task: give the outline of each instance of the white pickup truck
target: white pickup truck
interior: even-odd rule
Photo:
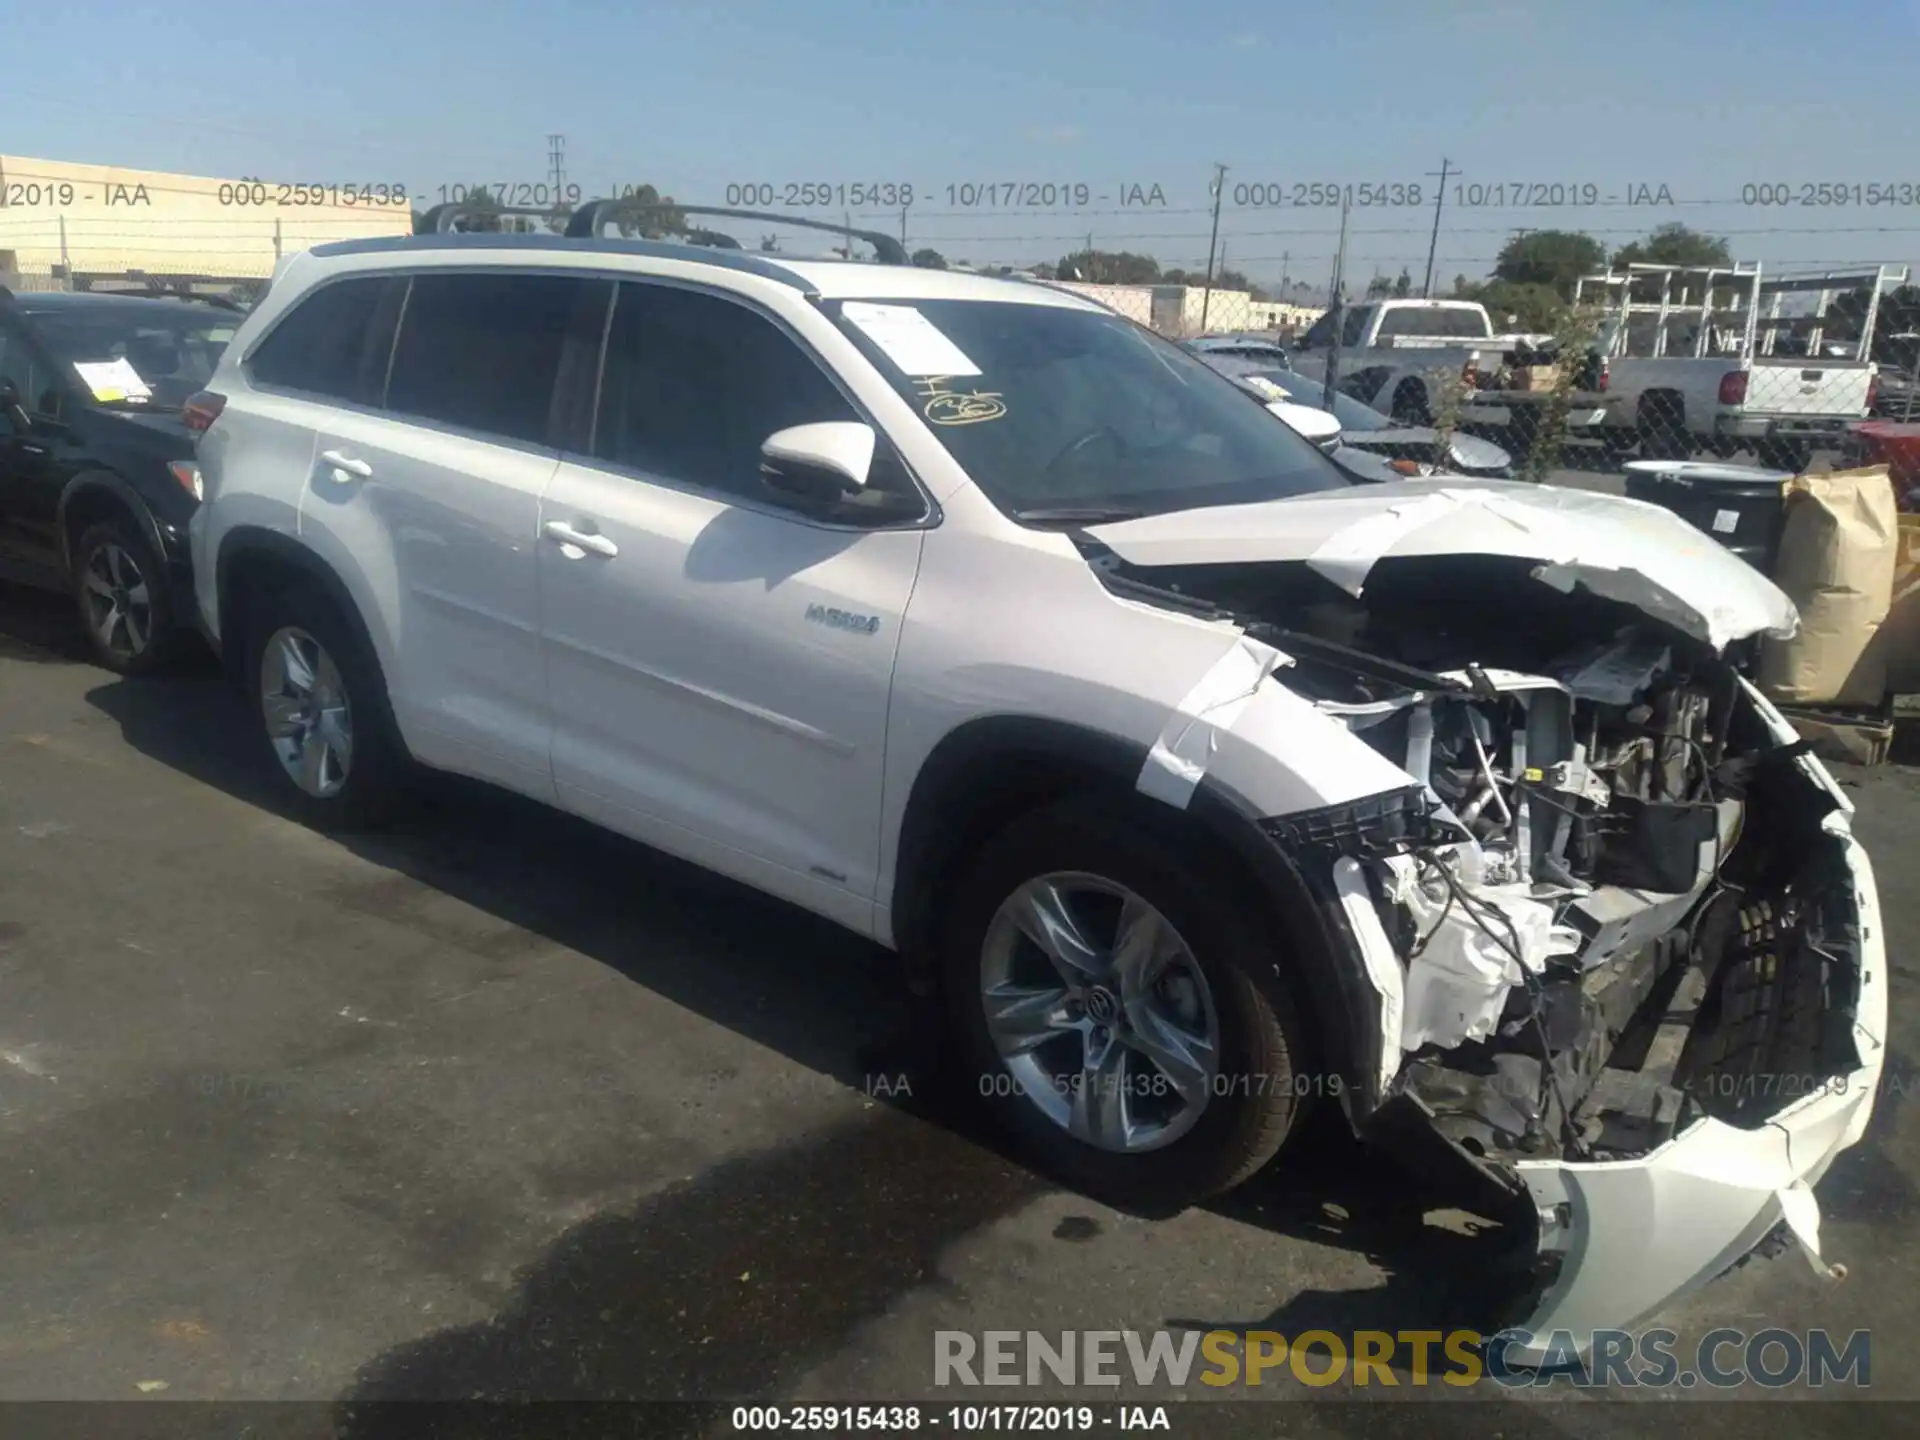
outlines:
[[[1517,456],[1530,449],[1543,415],[1557,403],[1565,406],[1564,426],[1576,432],[1592,431],[1606,420],[1609,405],[1604,368],[1585,356],[1568,392],[1557,387],[1523,388],[1513,378],[1531,364],[1552,360],[1551,336],[1496,332],[1485,306],[1472,301],[1386,298],[1330,309],[1298,342],[1292,368],[1321,380],[1333,364],[1336,389],[1409,425],[1430,425],[1449,392],[1460,397],[1459,423],[1466,428],[1499,430],[1502,444]]]
[[[1816,446],[1843,446],[1853,425],[1867,418],[1874,403],[1877,367],[1869,360],[1880,294],[1907,279],[1905,267],[1763,279],[1759,263],[1691,268],[1639,263],[1581,280],[1575,303],[1605,302],[1609,312],[1596,344],[1606,363],[1613,405],[1604,435],[1619,449],[1637,442],[1649,458],[1685,458],[1702,451],[1725,457],[1750,448],[1765,465],[1803,470]],[[1863,319],[1841,330],[1828,319],[1834,299],[1864,289],[1869,292]],[[1810,307],[1789,299],[1813,295]]]

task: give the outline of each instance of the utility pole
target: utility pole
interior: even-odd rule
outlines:
[[[1221,205],[1224,194],[1224,180],[1228,167],[1217,162],[1214,167],[1215,173],[1211,188],[1213,199],[1212,221],[1207,268],[1200,325],[1202,333],[1206,331],[1211,292],[1215,270],[1215,249],[1217,245]]]
[[[1438,172],[1439,182],[1425,278],[1423,285],[1423,298],[1431,298],[1433,273],[1439,230],[1450,161],[1443,156],[1442,170]],[[1454,178],[1458,179],[1460,172],[1453,172]]]
[[[566,137],[562,134],[550,134],[546,137],[549,147],[549,165],[554,192],[554,202],[556,206],[564,203],[565,166],[564,161]]]
[[[1331,413],[1337,380],[1343,307],[1344,264],[1351,200],[1350,191],[1343,190],[1339,235],[1329,299],[1332,322],[1330,329],[1329,348],[1324,380],[1322,408]]]
[[[903,202],[900,217],[900,229],[899,236],[901,245],[904,251],[907,244],[907,224],[908,204]]]

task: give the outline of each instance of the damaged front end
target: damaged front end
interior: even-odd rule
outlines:
[[[1380,1065],[1348,1094],[1355,1127],[1428,1170],[1451,1165],[1476,1188],[1476,1199],[1532,1225],[1513,1361],[1588,1349],[1595,1329],[1631,1327],[1739,1261],[1772,1234],[1796,1239],[1823,1272],[1811,1185],[1866,1126],[1883,1058],[1886,965],[1871,866],[1850,831],[1851,806],[1775,710],[1739,673],[1739,655],[1620,598],[1538,585],[1539,571],[1518,556],[1424,555],[1372,565],[1363,596],[1338,592],[1308,565],[1284,561],[1138,566],[1096,547],[1091,558],[1113,585],[1203,601],[1284,657],[1273,678],[1405,771],[1406,786],[1356,802],[1267,818],[1263,828],[1321,894],[1340,942],[1379,1000]]]

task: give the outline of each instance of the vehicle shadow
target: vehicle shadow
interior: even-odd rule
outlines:
[[[67,664],[85,661],[88,649],[75,617],[73,600],[61,593],[0,581],[0,658],[34,663]]]
[[[399,880],[335,892],[332,899],[409,923],[393,884],[429,887],[587,956],[681,1006],[873,1099],[856,1124],[725,1163],[640,1204],[575,1226],[520,1276],[515,1297],[487,1322],[404,1343],[370,1361],[348,1400],[377,1401],[439,1397],[773,1396],[899,1295],[936,1279],[939,1250],[1053,1187],[997,1151],[950,1080],[930,1066],[923,1028],[891,954],[808,914],[545,807],[466,781],[430,779],[389,831],[342,842]],[[1507,1240],[1478,1225],[1436,1229],[1423,1217],[1454,1202],[1443,1184],[1403,1172],[1356,1145],[1331,1105],[1307,1122],[1279,1165],[1209,1208],[1243,1225],[1364,1254],[1388,1279],[1365,1292],[1281,1294],[1263,1328],[1433,1328],[1455,1313],[1490,1315],[1497,1298],[1485,1280]],[[136,751],[245,802],[279,813],[267,757],[248,736],[240,704],[209,659],[182,674],[134,682],[106,677],[86,695]],[[356,1412],[354,1434],[384,1434],[421,1421],[380,1407]],[[1167,1317],[1167,1327],[1241,1328],[1246,1317]],[[781,1274],[746,1292],[737,1277],[773,1256]],[[0,643],[40,646],[19,634],[12,607],[0,603]]]

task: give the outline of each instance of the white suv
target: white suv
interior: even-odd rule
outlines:
[[[289,262],[195,403],[205,499],[192,528],[198,602],[295,804],[322,826],[366,821],[410,763],[485,778],[724,873],[891,946],[951,1018],[955,1062],[1017,1143],[1075,1184],[1128,1201],[1187,1201],[1235,1184],[1270,1160],[1309,1100],[1332,1096],[1360,1135],[1457,1174],[1522,1220],[1530,1319],[1515,1358],[1542,1355],[1554,1331],[1629,1324],[1725,1267],[1783,1221],[1815,1245],[1811,1181],[1864,1129],[1884,1051],[1887,971],[1872,879],[1840,791],[1728,659],[1796,623],[1791,604],[1761,575],[1664,510],[1598,495],[1492,482],[1349,486],[1328,460],[1200,360],[1104,309],[1049,287],[878,264],[807,262],[636,241],[443,235],[327,245]]]

